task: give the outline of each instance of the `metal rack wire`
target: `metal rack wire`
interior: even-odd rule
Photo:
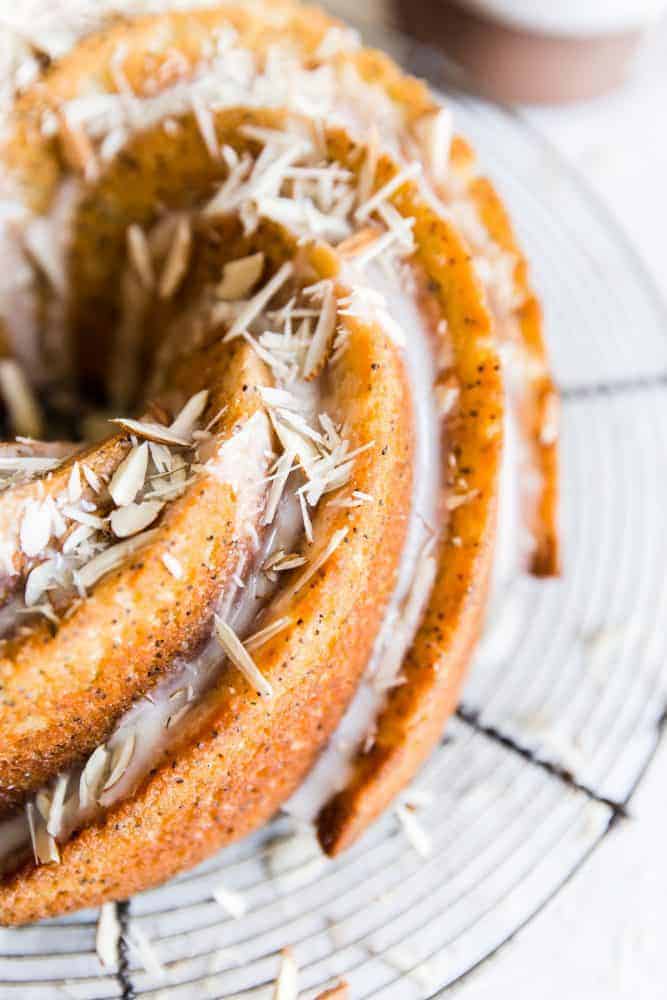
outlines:
[[[144,931],[165,969],[160,977],[146,971],[135,953],[126,950],[119,975],[102,971],[94,953],[95,912],[15,931],[0,931],[0,997],[122,997],[271,997],[280,948],[290,944],[299,962],[305,999],[342,974],[350,981],[352,997],[388,1000],[439,996],[493,953],[552,897],[624,814],[659,739],[667,698],[667,663],[665,634],[667,542],[662,505],[667,452],[667,321],[660,300],[634,254],[598,202],[548,145],[514,114],[459,94],[453,97],[460,122],[511,207],[545,305],[553,363],[564,396],[563,471],[563,524],[566,560],[563,581],[546,583],[517,578],[494,613],[456,717],[419,783],[436,792],[432,806],[421,808],[420,819],[433,838],[432,854],[420,859],[391,815],[340,860],[323,864],[316,858],[297,859],[279,872],[267,865],[270,842],[288,828],[285,817],[180,879],[125,903],[120,915]],[[392,34],[380,39],[403,63],[442,84],[431,52]],[[227,918],[210,893],[218,883],[242,892],[249,910],[240,921]]]

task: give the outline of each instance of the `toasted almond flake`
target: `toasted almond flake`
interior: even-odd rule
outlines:
[[[109,753],[105,746],[98,746],[89,758],[82,772],[79,784],[79,800],[81,807],[85,809],[97,802],[109,763]]]
[[[169,429],[174,434],[184,439],[191,439],[198,422],[205,411],[209,396],[209,392],[206,388],[192,395],[172,422]]]
[[[240,312],[223,339],[225,342],[231,340],[247,331],[252,322],[259,316],[271,299],[289,279],[293,275],[294,265],[290,261],[284,263],[267,283],[248,301]]]
[[[67,504],[62,509],[62,514],[69,519],[76,522],[93,528],[99,530],[104,529],[106,523],[105,519],[97,515],[88,512],[74,505]]]
[[[19,540],[22,551],[29,557],[34,557],[40,554],[48,545],[52,532],[52,517],[49,509],[45,504],[30,500],[26,507],[21,522],[19,532]]]
[[[118,966],[119,956],[119,946],[121,935],[121,927],[118,915],[117,904],[113,902],[106,902],[101,906],[96,929],[96,953],[102,965],[107,968],[114,969]]]
[[[478,495],[479,492],[476,488],[463,493],[450,495],[446,498],[445,505],[447,510],[451,512],[468,503]]]
[[[273,698],[273,688],[266,678],[262,675],[249,654],[232,628],[216,614],[215,619],[215,630],[216,636],[222,647],[229,658],[244,676],[248,682],[258,693],[267,698]]]
[[[291,392],[285,389],[273,387],[260,387],[260,395],[267,406],[274,408],[280,408],[298,411],[304,411],[306,404]]]
[[[69,166],[76,171],[82,173],[86,181],[92,183],[97,179],[99,172],[97,160],[92,143],[88,135],[81,126],[73,123],[69,120],[67,115],[61,108],[56,111],[63,154]]]
[[[166,552],[162,554],[161,559],[170,574],[176,579],[182,579],[183,575],[183,568],[179,561],[171,553]]]
[[[442,181],[446,176],[448,169],[451,145],[453,134],[453,117],[450,109],[442,106],[437,111],[425,114],[415,122],[414,129],[425,160],[432,177],[437,181]]]
[[[266,503],[266,507],[262,519],[262,524],[267,525],[273,522],[281,498],[284,491],[288,476],[292,470],[293,463],[296,456],[296,451],[291,448],[287,448],[280,457],[278,461],[275,477],[270,488]]]
[[[313,534],[312,523],[308,509],[305,494],[300,491],[298,495],[304,529],[307,540],[311,544],[313,541]]]
[[[460,394],[460,389],[458,381],[454,375],[449,375],[443,381],[436,384],[434,390],[437,407],[439,416],[444,419],[450,415],[454,409],[458,401]]]
[[[143,530],[153,523],[165,505],[160,501],[146,501],[141,503],[130,503],[113,511],[110,518],[111,528],[117,537],[125,538],[134,535]]]
[[[402,826],[407,838],[415,850],[421,857],[426,858],[431,854],[432,848],[431,839],[418,820],[413,810],[409,809],[405,804],[399,803],[395,808],[396,814]]]
[[[27,607],[34,607],[38,604],[44,593],[49,587],[53,580],[58,579],[61,571],[57,559],[48,559],[41,563],[32,570],[27,577],[24,595],[24,601]]]
[[[10,457],[4,456],[0,458],[0,474],[5,473],[23,473],[29,476],[43,472],[48,472],[57,468],[62,462],[63,458],[57,458],[30,456],[22,456]]]
[[[171,429],[159,424],[126,418],[112,418],[111,422],[117,424],[125,429],[141,438],[154,443],[187,447],[190,445],[190,441],[174,433]]]
[[[213,898],[227,913],[235,919],[239,919],[243,917],[247,911],[247,905],[243,896],[239,893],[226,889],[223,885],[218,885],[212,891]]]
[[[134,950],[143,965],[146,972],[157,977],[162,977],[165,972],[164,967],[158,957],[153,945],[141,928],[134,922],[128,931],[127,940]]]
[[[116,505],[122,506],[133,502],[144,485],[148,462],[148,447],[145,442],[140,445],[133,447],[116,469],[109,484],[109,492]]]
[[[402,186],[407,182],[418,176],[421,172],[421,164],[417,160],[396,173],[391,179],[355,210],[355,218],[356,222],[363,222],[372,214],[381,203],[389,198]]]
[[[93,492],[98,493],[101,491],[102,485],[101,481],[97,475],[90,466],[84,463],[82,466],[82,470],[85,478],[88,484],[93,491]]]
[[[64,555],[73,553],[83,543],[88,540],[91,536],[95,534],[96,529],[87,524],[81,524],[79,527],[75,528],[65,540],[63,544],[62,551]]]
[[[83,490],[83,486],[81,476],[80,464],[76,460],[71,469],[67,489],[68,498],[71,503],[76,503],[81,497]]]
[[[239,300],[246,297],[252,290],[260,278],[264,267],[264,252],[259,252],[236,260],[228,262],[224,267],[222,279],[216,288],[216,296],[225,301]]]
[[[203,141],[211,158],[215,160],[220,158],[221,153],[217,138],[214,120],[210,109],[204,105],[198,95],[193,94],[191,98],[191,103],[199,131]]]
[[[337,245],[336,250],[342,256],[348,258],[353,258],[365,250],[379,238],[382,234],[380,230],[376,228],[372,228],[367,226],[359,230],[349,237]]]
[[[125,558],[135,552],[140,548],[156,538],[159,534],[158,529],[150,529],[140,534],[109,547],[97,555],[76,572],[75,577],[79,586],[85,589],[94,585],[102,576],[121,565]]]
[[[335,332],[337,303],[332,282],[324,293],[321,312],[310,344],[306,356],[303,372],[304,379],[308,380],[319,374],[324,366],[329,349]]]
[[[0,363],[0,394],[7,408],[11,424],[15,434],[38,438],[43,434],[44,428],[43,414],[24,371],[16,361],[11,359],[2,359]]]
[[[34,803],[27,803],[26,812],[34,858],[37,865],[60,862],[60,854],[55,839],[47,833],[42,820],[37,813]]]
[[[127,230],[126,238],[129,258],[142,284],[147,291],[151,291],[155,284],[155,276],[152,257],[147,238],[143,228],[136,223],[132,223]]]
[[[116,784],[122,777],[130,764],[134,751],[136,743],[136,734],[132,730],[123,740],[113,754],[111,764],[111,771],[107,779],[102,788],[102,792],[106,792]]]
[[[322,552],[310,561],[307,567],[292,585],[285,589],[281,594],[281,599],[286,601],[300,591],[309,581],[324,565],[342,543],[347,536],[348,532],[347,526],[335,531],[329,542]]]
[[[281,953],[281,962],[278,977],[276,981],[273,996],[273,1000],[298,1000],[298,966],[291,948],[285,948]]]
[[[251,635],[244,642],[245,647],[252,649],[257,648],[267,642],[290,625],[292,620],[286,616],[282,616]]]
[[[69,775],[65,773],[59,775],[56,782],[51,801],[46,829],[49,835],[56,838],[60,835],[64,807],[65,797],[67,790]]]
[[[158,289],[159,297],[165,299],[170,298],[177,290],[186,274],[189,265],[192,243],[191,221],[186,217],[181,217],[177,222],[173,239],[160,278]]]

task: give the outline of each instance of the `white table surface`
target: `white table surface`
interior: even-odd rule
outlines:
[[[664,741],[632,803],[632,819],[618,826],[544,912],[499,953],[454,991],[459,1000],[654,1000],[667,996],[667,954],[664,943],[667,926],[667,814],[667,745]],[[667,105],[667,23],[663,24],[640,55],[634,75],[624,90],[608,97],[565,108],[529,109],[527,115],[584,175],[611,208],[667,298],[667,131],[664,124]]]

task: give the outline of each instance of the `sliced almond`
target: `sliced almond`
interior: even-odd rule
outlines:
[[[216,614],[215,619],[215,634],[223,649],[229,658],[244,676],[253,689],[265,697],[272,698],[274,693],[271,685],[259,670],[253,660],[232,628]]]
[[[189,440],[185,439],[168,428],[161,425],[127,418],[113,418],[111,422],[117,424],[130,432],[148,441],[163,444],[187,447],[192,443]]]
[[[222,279],[216,289],[216,296],[225,301],[232,301],[244,298],[250,293],[260,278],[264,267],[264,252],[259,252],[227,263],[224,268]]]
[[[116,505],[122,506],[133,502],[144,484],[145,480],[148,462],[148,447],[145,442],[133,448],[118,466],[109,484],[109,492]]]
[[[112,530],[117,537],[126,538],[132,536],[145,529],[155,521],[165,505],[158,501],[146,501],[141,503],[130,503],[113,511],[110,518]]]

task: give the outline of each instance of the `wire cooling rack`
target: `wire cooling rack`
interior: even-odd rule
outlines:
[[[119,905],[119,916],[130,941],[149,940],[151,951],[123,943],[119,970],[103,970],[95,954],[96,911],[19,930],[0,930],[0,997],[57,998],[270,998],[282,948],[291,946],[300,967],[301,996],[307,999],[343,975],[354,999],[406,1000],[439,996],[500,947],[553,896],[623,815],[659,739],[667,695],[665,644],[667,536],[664,526],[667,408],[667,321],[658,297],[636,257],[593,196],[544,141],[516,115],[465,96],[454,95],[458,121],[509,204],[544,303],[553,364],[563,395],[563,525],[565,564],[562,580],[539,583],[523,576],[512,581],[496,601],[458,712],[413,794],[418,820],[431,839],[431,853],[421,858],[393,814],[386,817],[352,850],[334,863],[319,858],[307,833],[296,835],[286,816],[172,883]],[[441,63],[427,50],[393,34],[378,39],[406,65],[442,86]],[[248,912],[233,920],[211,896],[219,885],[241,895]]]

